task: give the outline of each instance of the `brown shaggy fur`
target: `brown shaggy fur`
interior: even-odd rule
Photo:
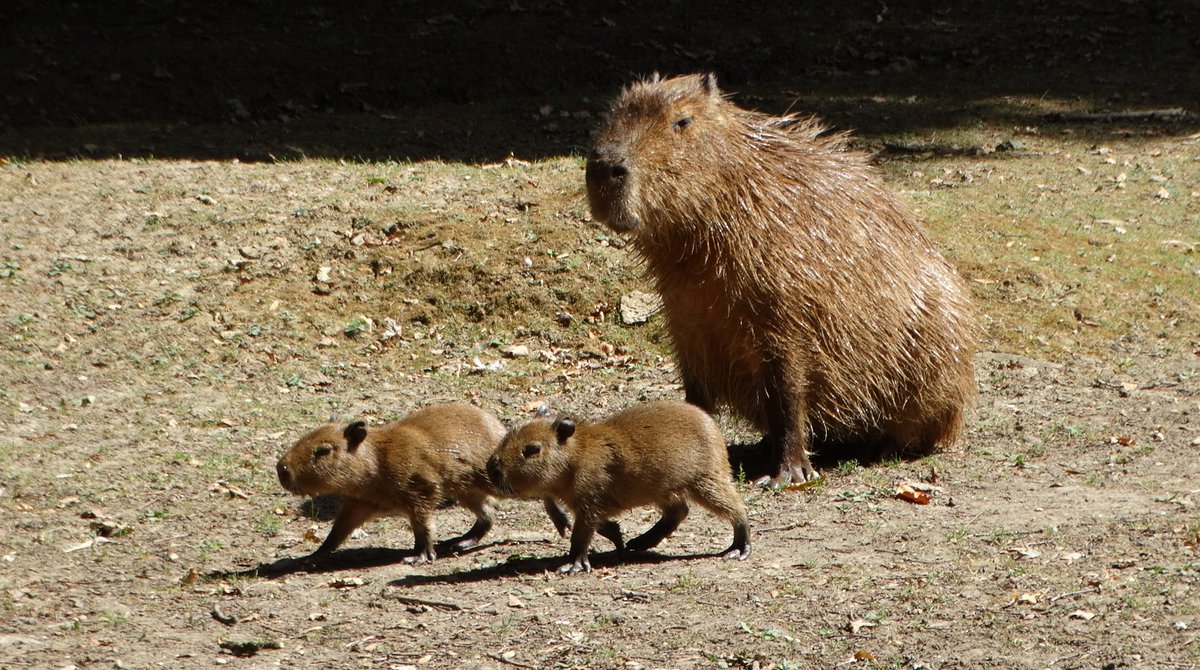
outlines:
[[[409,517],[415,536],[416,555],[410,562],[421,563],[435,559],[432,513],[446,500],[452,500],[470,509],[478,518],[468,533],[448,541],[456,551],[477,543],[493,526],[493,488],[485,470],[486,462],[506,433],[504,425],[492,414],[468,404],[441,404],[422,409],[399,421],[370,429],[361,421],[344,426],[328,424],[307,433],[277,462],[277,474],[284,489],[299,495],[336,494],[342,505],[329,534],[313,556],[328,554],[336,549],[357,528],[374,516],[399,514]],[[557,504],[547,500],[547,510],[560,533],[565,534],[569,522]]]
[[[886,188],[862,155],[847,149],[845,135],[829,134],[815,119],[771,116],[739,108],[724,98],[710,74],[660,80],[656,77],[627,87],[614,104],[587,163],[587,185],[592,214],[611,228],[629,234],[663,297],[667,324],[675,344],[687,399],[710,412],[725,405],[763,429],[776,484],[816,477],[807,455],[814,446],[835,452],[857,447],[923,452],[954,442],[975,389],[971,361],[977,338],[975,314],[962,280],[925,237],[913,214]]]
[[[653,527],[626,545],[629,551],[648,551],[672,533],[689,513],[688,501],[696,502],[733,524],[734,542],[724,553],[725,558],[744,559],[751,553],[746,510],[730,478],[725,441],[712,418],[697,407],[678,401],[660,401],[636,405],[599,422],[576,422],[569,418],[534,420],[509,434],[489,461],[488,470],[497,486],[519,497],[549,497],[561,501],[576,514],[569,559],[560,571],[569,572],[591,570],[588,552],[595,531],[621,545],[620,532],[612,516],[637,507],[652,505],[662,509],[662,517]]]

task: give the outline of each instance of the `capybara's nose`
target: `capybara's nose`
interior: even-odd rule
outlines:
[[[277,475],[282,486],[286,489],[290,489],[291,474],[287,467],[284,463],[281,462],[277,464]]]
[[[492,455],[487,462],[486,466],[486,470],[489,478],[493,484],[499,488],[502,476],[500,468],[500,461],[497,455]]]
[[[615,181],[623,179],[629,174],[629,169],[625,160],[615,152],[596,149],[591,152],[586,168],[585,177],[588,181],[595,182]]]

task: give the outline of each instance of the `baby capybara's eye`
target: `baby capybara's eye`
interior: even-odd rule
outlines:
[[[318,458],[326,456],[332,453],[332,447],[329,445],[321,445],[314,450],[314,458]]]
[[[679,119],[674,122],[673,127],[676,131],[681,131],[690,126],[694,118],[690,116],[686,116]]]
[[[523,449],[523,456],[526,458],[530,458],[540,453],[541,449],[542,449],[540,445],[533,443],[525,445]]]

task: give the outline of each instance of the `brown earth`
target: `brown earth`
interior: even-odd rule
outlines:
[[[0,612],[0,667],[95,667],[1066,668],[1200,668],[1200,300],[1200,136],[1196,122],[1196,8],[1184,3],[1028,3],[997,9],[870,4],[843,10],[772,4],[756,14],[692,4],[569,8],[553,3],[364,4],[354,15],[268,2],[195,10],[149,2],[115,19],[98,2],[64,6],[19,2],[0,9],[12,48],[0,80]],[[860,147],[877,152],[886,181],[923,214],[932,239],[968,277],[988,334],[976,367],[981,394],[960,449],[915,462],[824,463],[819,485],[778,493],[743,486],[756,550],[748,562],[719,561],[729,527],[699,510],[653,554],[624,561],[600,552],[587,575],[554,574],[567,551],[536,503],[506,502],[484,546],[419,568],[403,564],[412,536],[402,519],[376,521],[315,570],[289,560],[310,552],[329,527],[331,507],[291,498],[275,481],[274,460],[306,428],[329,417],[386,421],[431,401],[472,400],[516,424],[537,404],[598,416],[641,399],[681,397],[660,318],[626,327],[613,316],[623,295],[649,287],[622,241],[587,216],[580,153],[603,100],[623,81],[656,68],[668,73],[713,68],[741,104],[779,113],[792,104],[858,130]],[[1180,108],[1186,115],[1092,123],[1055,114]],[[446,509],[436,518],[447,533],[468,527],[469,513]],[[897,498],[901,483],[932,490],[927,506]],[[628,536],[653,521],[649,510],[622,518]],[[749,439],[745,426],[725,422],[731,440]]]

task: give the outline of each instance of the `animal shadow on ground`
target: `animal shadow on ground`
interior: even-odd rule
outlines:
[[[208,580],[217,580],[237,578],[260,578],[273,579],[286,575],[300,573],[317,574],[382,567],[401,563],[417,554],[414,549],[399,549],[380,547],[364,547],[338,550],[329,555],[315,557],[309,556],[285,557],[240,570],[215,570],[203,575]],[[447,560],[477,552],[487,548],[513,542],[497,542],[482,544],[459,550],[452,550],[449,543],[436,543],[439,560]]]
[[[852,461],[865,465],[881,462],[896,458],[908,461],[914,461],[936,452],[936,450],[903,452],[887,446],[859,444],[817,444],[810,456],[813,467],[819,471],[834,468],[843,463]],[[770,450],[763,440],[752,442],[730,442],[727,448],[732,476],[738,481],[756,481],[764,477],[770,477],[776,474],[775,467]]]
[[[404,587],[443,584],[455,584],[479,582],[523,575],[539,575],[545,572],[554,572],[567,560],[564,553],[550,556],[514,558],[499,564],[440,575],[413,574],[391,581],[389,586]],[[720,559],[721,553],[686,554],[668,555],[655,552],[630,553],[611,550],[606,552],[589,554],[593,569],[626,565],[652,565],[670,562]]]

